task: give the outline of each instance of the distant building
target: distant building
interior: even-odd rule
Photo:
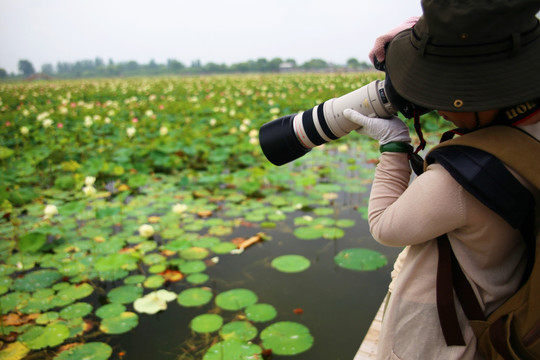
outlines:
[[[282,73],[292,72],[294,69],[294,64],[290,62],[281,62],[279,66],[279,72]]]

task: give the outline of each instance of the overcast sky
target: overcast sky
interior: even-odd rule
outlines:
[[[189,66],[193,60],[230,64],[261,58],[292,58],[301,63],[314,58],[319,58],[342,65],[351,57],[367,62],[367,55],[376,37],[410,17],[421,14],[420,0],[190,0],[0,0],[0,67],[10,72],[18,72],[18,60],[30,60],[37,72],[45,62],[55,65],[59,61],[74,62],[78,60],[101,58],[106,62],[111,58],[116,62],[134,60],[144,65],[152,60],[163,64],[169,59],[176,59]]]

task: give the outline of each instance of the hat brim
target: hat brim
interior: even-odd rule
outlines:
[[[410,38],[412,30],[408,29],[398,34],[391,42],[386,53],[386,66],[393,85],[399,95],[413,103],[429,109],[460,112],[499,109],[540,98],[540,39],[521,48],[516,54],[502,56],[492,59],[462,59],[458,61],[427,55],[422,56],[418,50],[412,45]]]

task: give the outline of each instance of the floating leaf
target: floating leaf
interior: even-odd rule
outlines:
[[[24,277],[16,279],[13,284],[13,289],[22,291],[31,292],[41,289],[47,288],[51,286],[62,277],[60,273],[57,270],[43,269],[28,273]]]
[[[33,252],[37,251],[45,244],[46,240],[46,234],[39,232],[30,232],[23,236],[19,240],[19,249],[23,252]]]
[[[125,311],[126,311],[126,307],[124,305],[117,303],[110,303],[112,304],[107,304],[102,306],[96,310],[96,315],[102,319],[119,316],[119,315]]]
[[[258,331],[256,327],[249,322],[245,321],[233,321],[226,324],[221,328],[220,333],[221,337],[225,340],[232,339],[237,339],[243,341],[249,341],[253,339],[257,335]]]
[[[201,306],[206,304],[212,299],[213,295],[211,290],[207,288],[193,288],[182,291],[178,296],[178,303],[183,306],[188,307],[192,307]]]
[[[190,283],[196,285],[201,284],[207,281],[208,281],[209,277],[210,276],[204,273],[195,273],[188,276],[187,276],[186,280]]]
[[[259,358],[262,351],[259,346],[251,343],[247,343],[236,339],[230,339],[215,344],[208,349],[203,358],[203,360],[247,360]]]
[[[136,313],[130,312],[124,312],[118,316],[103,319],[101,323],[100,330],[108,334],[119,334],[127,332],[134,328],[138,325],[138,317]]]
[[[336,224],[338,227],[347,228],[352,227],[355,225],[355,221],[351,219],[341,219],[337,221]]]
[[[112,348],[107,344],[99,342],[91,342],[89,343],[81,344],[70,348],[62,352],[53,359],[55,360],[108,360],[112,353]]]
[[[294,322],[284,321],[272,324],[263,330],[260,335],[262,342],[264,348],[271,349],[274,354],[279,355],[295,355],[303,352],[312,347],[314,341],[313,337],[310,333],[308,328],[301,324]]]
[[[294,230],[294,235],[300,239],[307,240],[311,240],[315,239],[320,238],[323,236],[324,232],[324,228],[320,227],[313,227],[309,226],[311,227],[299,227]]]
[[[110,302],[115,303],[122,303],[120,304],[130,303],[134,301],[142,295],[143,289],[135,285],[124,285],[113,289],[109,292],[107,296]]]
[[[247,319],[254,322],[263,322],[273,320],[277,316],[277,312],[275,308],[269,304],[259,303],[246,307],[245,312]]]
[[[214,332],[220,329],[223,323],[223,318],[216,314],[204,314],[196,317],[191,321],[190,325],[193,331],[200,333],[209,333]]]
[[[219,254],[226,254],[230,252],[231,250],[236,249],[236,245],[230,242],[222,242],[220,243],[215,245],[211,247],[211,249],[214,253]]]
[[[162,286],[165,282],[165,279],[160,275],[151,275],[153,276],[149,276],[143,283],[144,287],[149,288],[158,288]]]
[[[190,261],[183,263],[179,266],[179,268],[182,273],[189,274],[201,272],[205,270],[207,268],[204,262],[200,260],[193,260],[195,261]]]
[[[374,270],[384,266],[387,264],[387,260],[385,256],[376,251],[362,248],[351,248],[343,250],[336,255],[334,259],[337,265],[350,270],[365,271]]]
[[[0,352],[0,360],[20,360],[24,358],[31,350],[21,342],[17,340],[17,342],[7,344]]]
[[[333,227],[329,228],[325,228],[323,231],[323,237],[327,239],[333,239],[331,240],[342,238],[345,234],[345,232],[341,229],[336,227]]]
[[[77,318],[81,318],[87,315],[91,312],[93,308],[91,304],[80,302],[71,305],[65,308],[60,311],[60,317],[67,320]]]
[[[124,284],[129,285],[134,285],[143,283],[146,278],[144,275],[136,274],[138,275],[133,275],[129,276],[124,279]]]
[[[216,305],[226,310],[234,311],[239,310],[248,306],[256,303],[258,299],[256,294],[252,291],[247,289],[233,289],[220,294],[216,296]]]
[[[190,248],[182,250],[181,249],[180,256],[183,258],[187,260],[200,260],[206,258],[210,252],[206,249],[201,247],[190,247]]]
[[[33,350],[42,349],[48,347],[54,347],[64,342],[64,340],[68,338],[70,334],[69,328],[66,325],[59,323],[50,324],[45,327],[39,326],[35,326],[31,328],[25,333],[19,336],[19,340],[23,342],[27,347]]]
[[[271,263],[272,267],[273,267],[282,272],[289,273],[294,273],[303,271],[309,268],[310,264],[309,260],[303,256],[299,255],[283,255],[274,259]]]

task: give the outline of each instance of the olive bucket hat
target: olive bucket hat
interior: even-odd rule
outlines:
[[[413,28],[400,32],[390,43],[386,53],[386,68],[395,89],[404,98],[418,105],[431,109],[450,111],[478,111],[503,108],[527,101],[540,98],[540,25],[537,15],[540,8],[540,0],[422,0],[423,14]]]

